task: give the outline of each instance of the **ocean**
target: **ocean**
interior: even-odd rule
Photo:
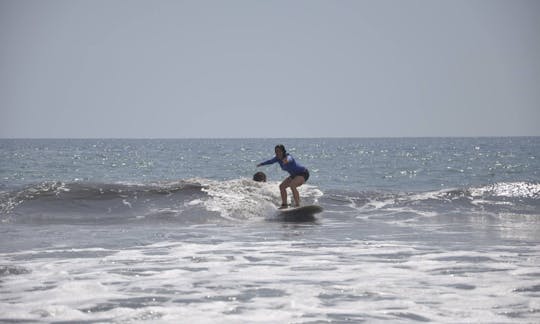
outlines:
[[[540,137],[507,137],[491,138],[172,139],[168,140],[106,139],[0,139],[0,322],[60,323],[64,322],[241,323],[342,323],[347,322],[540,323]],[[281,203],[278,186],[286,176],[277,164],[256,168],[257,163],[273,157],[275,144],[283,144],[296,160],[310,170],[311,178],[300,189],[302,204],[319,204],[324,210],[309,221],[291,222],[278,218],[276,207]],[[253,182],[250,177],[259,170],[269,177],[266,183]]]

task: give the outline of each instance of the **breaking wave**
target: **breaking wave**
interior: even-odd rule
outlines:
[[[153,221],[171,221],[191,223],[203,223],[211,221],[235,221],[268,216],[275,211],[275,206],[281,201],[277,183],[259,183],[246,179],[238,179],[226,181],[218,181],[206,179],[189,179],[179,181],[144,184],[132,183],[45,182],[9,192],[0,192],[0,218],[3,223],[34,223],[99,224]],[[306,202],[314,203],[323,193],[315,187],[306,185],[299,189]]]
[[[277,182],[260,183],[245,179],[222,181],[203,179],[190,179],[178,181],[145,184],[129,183],[120,183],[46,182],[9,192],[0,192],[0,220],[4,223],[19,223],[111,224],[137,222],[176,222],[193,224],[226,221],[241,221],[266,218],[274,214],[280,198]],[[299,188],[305,204],[318,203],[328,212],[341,212],[379,216],[383,215],[410,214],[416,216],[466,215],[479,214],[540,216],[540,183],[512,182],[465,188],[411,193],[373,192],[348,192],[330,191],[324,194],[317,186],[306,185]]]
[[[528,182],[507,182],[459,189],[448,189],[424,192],[404,193],[380,192],[375,191],[369,192],[335,192],[326,194],[320,201],[326,206],[325,210],[346,211],[351,209],[361,214],[375,215],[390,215],[394,217],[399,213],[417,216],[466,215],[502,215],[509,217],[515,215],[540,217],[540,184]]]

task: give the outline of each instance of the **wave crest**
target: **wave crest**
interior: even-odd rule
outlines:
[[[273,211],[280,200],[278,183],[260,183],[245,179],[222,181],[195,178],[193,179],[145,184],[131,183],[45,182],[14,191],[0,193],[0,218],[2,222],[31,223],[78,223],[101,224],[137,221],[168,221],[197,223],[224,220],[242,220],[255,217],[266,217]],[[308,201],[314,202],[323,193],[315,187],[306,185],[300,188],[301,195]]]

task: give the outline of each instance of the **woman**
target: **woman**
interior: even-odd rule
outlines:
[[[309,177],[309,173],[307,169],[297,163],[291,155],[287,153],[285,147],[281,144],[275,146],[275,157],[259,164],[257,166],[269,165],[278,162],[281,168],[289,173],[291,175],[283,181],[279,186],[281,195],[282,203],[280,209],[287,208],[287,195],[286,188],[290,187],[293,194],[294,202],[298,208],[300,205],[300,197],[297,188],[306,182]]]

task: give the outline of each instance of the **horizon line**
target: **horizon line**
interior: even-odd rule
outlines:
[[[288,137],[218,137],[0,137],[0,140],[230,140],[253,139],[265,140],[278,139],[404,139],[455,138],[517,138],[540,137],[540,135],[486,135],[472,136],[452,135],[450,136],[325,136]]]

